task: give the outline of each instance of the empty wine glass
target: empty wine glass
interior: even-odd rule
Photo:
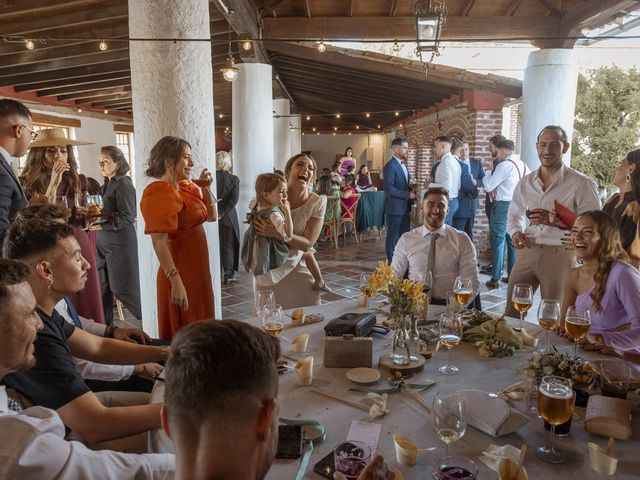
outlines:
[[[466,308],[473,298],[473,288],[471,280],[460,277],[457,277],[455,281],[454,286],[453,292],[457,303],[461,305],[462,309]]]
[[[59,207],[65,210],[69,208],[69,205],[66,196],[56,196],[55,199],[54,204]]]
[[[448,456],[448,445],[458,440],[465,434],[467,424],[464,400],[458,392],[450,390],[441,390],[436,393],[432,402],[431,419],[432,417],[432,425],[438,436],[445,444],[445,453],[444,458]],[[434,478],[439,478],[436,465],[433,472]]]
[[[524,315],[531,307],[533,303],[533,289],[531,285],[527,284],[515,284],[512,294],[512,300],[514,307],[520,314],[520,319],[519,330],[524,330]]]
[[[275,305],[275,296],[273,291],[269,290],[260,290],[256,292],[255,305],[255,313],[258,317],[263,318],[265,311],[265,307],[271,305]]]
[[[574,352],[574,357],[576,359],[579,340],[586,337],[591,326],[590,311],[584,307],[570,306],[567,310],[564,324],[564,328],[575,341]]]
[[[550,345],[549,334],[550,330],[554,329],[559,325],[560,319],[560,305],[558,301],[554,299],[542,299],[538,309],[538,323],[546,332],[546,345],[543,351],[546,352],[550,351]]]
[[[451,348],[459,345],[463,331],[462,321],[460,315],[452,312],[445,312],[441,314],[439,324],[439,335],[441,344],[447,346],[447,363],[439,368],[439,372],[448,375],[458,374],[460,370],[457,366],[451,364],[450,356]]]

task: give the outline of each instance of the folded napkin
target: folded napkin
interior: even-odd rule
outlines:
[[[520,449],[509,444],[502,446],[498,446],[492,444],[477,458],[491,469],[498,472],[500,461],[504,459],[510,459],[516,462],[519,462]]]
[[[529,422],[529,417],[525,415],[517,410],[510,407],[505,400],[495,395],[491,395],[486,392],[475,390],[462,390],[460,393],[464,401],[467,423],[472,426],[492,436],[497,437],[511,433]]]
[[[371,392],[366,394],[366,400],[371,404],[369,414],[372,419],[386,415],[389,411],[387,407],[388,399],[388,394],[385,393],[381,395]]]
[[[485,322],[478,326],[466,330],[463,334],[463,340],[467,341],[471,340],[472,341],[488,338],[492,338],[518,348],[522,347],[522,339],[513,329],[506,320],[506,319],[502,317],[500,318],[493,318]]]

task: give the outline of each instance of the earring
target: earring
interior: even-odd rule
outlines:
[[[631,183],[631,176],[628,172],[625,178],[626,183]]]

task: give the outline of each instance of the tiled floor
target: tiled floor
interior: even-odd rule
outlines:
[[[373,271],[379,261],[385,259],[384,236],[381,240],[376,233],[363,235],[358,245],[352,237],[347,238],[346,245],[341,237],[338,251],[328,242],[319,242],[316,256],[325,280],[333,292],[321,294],[323,303],[331,302],[345,298],[356,298],[359,294],[358,285],[360,273]],[[251,316],[253,308],[252,276],[241,270],[236,275],[239,281],[234,285],[222,286],[222,302],[223,318],[245,319]],[[483,310],[495,314],[501,315],[505,310],[507,285],[502,283],[500,289],[488,290],[484,283],[490,278],[486,275],[481,275],[481,295]],[[116,326],[135,326],[139,328],[140,324],[125,311],[125,323],[116,322]],[[531,310],[535,315],[540,299],[538,293],[534,299],[534,304]]]

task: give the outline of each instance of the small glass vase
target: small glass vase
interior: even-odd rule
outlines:
[[[402,366],[410,363],[410,354],[409,322],[407,316],[400,315],[396,317],[394,334],[392,346],[392,361],[394,365]]]
[[[409,317],[409,322],[408,337],[410,357],[410,361],[418,361],[420,354],[420,335],[418,329],[418,320],[419,320],[417,315],[412,315],[414,316]]]

